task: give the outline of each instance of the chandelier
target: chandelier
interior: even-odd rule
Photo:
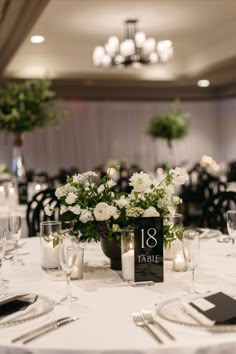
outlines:
[[[118,66],[116,67],[132,66],[137,68],[144,64],[168,63],[173,57],[173,48],[171,40],[163,40],[157,41],[151,37],[147,38],[145,33],[138,30],[137,26],[138,20],[134,19],[125,20],[125,29],[124,40],[120,42],[119,38],[116,36],[109,37],[108,40],[104,46],[96,46],[93,52],[93,62],[95,66],[103,67],[107,67]]]

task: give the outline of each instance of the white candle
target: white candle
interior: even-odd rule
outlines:
[[[134,279],[134,251],[135,250],[131,249],[127,252],[122,254],[122,271],[123,279],[129,281],[133,281]]]
[[[183,255],[181,254],[177,254],[174,260],[173,261],[173,270],[178,271],[186,271],[187,269],[186,262]]]
[[[45,241],[42,237],[41,242],[41,264],[43,268],[53,269],[54,268],[58,268],[60,267],[59,252],[60,245],[53,247],[53,242],[51,241],[49,242]]]

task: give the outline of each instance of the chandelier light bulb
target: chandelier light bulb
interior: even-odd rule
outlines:
[[[101,46],[99,46],[95,48],[93,54],[93,61],[96,66],[97,66],[101,65],[103,56],[105,55],[105,51],[103,47]]]
[[[206,79],[202,79],[198,81],[197,84],[199,87],[208,87],[210,85],[210,81]]]
[[[144,32],[137,32],[135,35],[135,41],[137,48],[139,48],[143,47],[144,41],[145,43],[146,36]]]
[[[135,52],[135,45],[133,40],[131,39],[127,39],[123,41],[120,46],[120,50],[121,54],[125,57],[133,55]]]
[[[143,47],[144,53],[148,55],[149,54],[153,52],[154,50],[155,52],[156,42],[154,38],[147,38],[144,42]]]
[[[117,36],[112,36],[108,38],[108,42],[110,46],[114,48],[114,51],[118,51],[119,47],[119,40]]]
[[[104,66],[110,66],[111,62],[111,57],[107,54],[106,54],[102,57],[101,62],[101,64]]]
[[[129,19],[125,21],[125,35],[123,40],[120,40],[117,36],[113,35],[108,38],[104,46],[99,46],[94,49],[93,54],[93,59],[94,65],[102,67],[107,67],[111,66],[119,68],[130,66],[135,68],[139,68],[146,64],[155,64],[166,63],[172,59],[174,54],[172,42],[168,39],[157,42],[155,38],[151,37],[147,38],[145,33],[137,30],[138,26],[137,27],[138,19]]]

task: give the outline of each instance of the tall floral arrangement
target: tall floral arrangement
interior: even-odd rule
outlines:
[[[175,194],[174,186],[185,183],[188,176],[181,168],[169,169],[162,181],[158,182],[147,174],[143,172],[133,174],[129,181],[132,191],[130,194],[118,193],[115,189],[115,182],[109,178],[98,179],[96,173],[92,172],[88,172],[69,177],[66,185],[57,188],[56,195],[61,204],[60,213],[62,222],[71,222],[73,225],[73,233],[79,235],[81,241],[89,241],[93,240],[98,241],[102,235],[111,238],[116,237],[119,232],[124,228],[133,227],[134,218],[139,217],[153,217],[160,216],[164,217],[169,214],[174,214],[178,205],[181,203],[181,199]],[[177,237],[181,237],[181,234],[169,227],[165,227],[164,232],[164,242],[166,246]],[[49,217],[53,211],[47,206],[45,211]]]

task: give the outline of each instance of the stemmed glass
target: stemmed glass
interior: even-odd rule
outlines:
[[[3,279],[2,270],[2,264],[6,249],[6,235],[5,228],[0,235],[0,286],[1,290],[2,288],[8,281],[7,281]],[[2,290],[1,291],[0,296],[3,295]]]
[[[192,278],[191,284],[190,293],[196,293],[199,291],[196,291],[194,282],[195,270],[197,267],[199,258],[200,248],[200,240],[199,233],[195,231],[185,231],[183,239],[183,246],[184,256],[189,270],[191,270],[192,275],[191,280]]]
[[[71,294],[70,281],[70,276],[72,272],[73,268],[75,264],[77,251],[75,242],[71,236],[65,236],[61,241],[61,245],[59,254],[60,262],[62,268],[66,276],[67,284],[67,294],[66,299],[62,302],[69,304],[73,302],[78,300],[78,298],[74,297],[73,298]]]
[[[24,264],[22,260],[18,258],[17,252],[17,248],[18,242],[21,236],[21,217],[16,215],[10,215],[8,218],[8,227],[10,232],[11,238],[14,243],[14,257],[12,263],[15,265],[22,265]]]
[[[235,245],[236,231],[236,210],[228,210],[227,213],[227,227],[228,233],[232,241],[232,252],[228,255],[226,256],[235,257],[236,257],[235,248],[234,243]]]

